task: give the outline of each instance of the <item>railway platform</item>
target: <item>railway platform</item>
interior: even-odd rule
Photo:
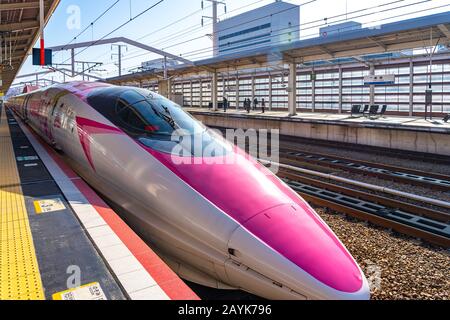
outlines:
[[[222,110],[214,111],[204,108],[184,108],[191,114],[206,125],[214,127],[252,129],[278,129],[282,135],[311,139],[333,141],[344,143],[363,145],[416,152],[446,155],[450,155],[450,123],[446,123],[440,117],[432,120],[427,120],[418,117],[386,116],[376,119],[369,119],[365,117],[353,117],[348,113],[339,114],[321,113],[310,113],[300,112],[294,116],[289,116],[288,111],[267,111],[263,113],[259,110],[248,113],[244,110],[228,109],[226,113]]]
[[[2,106],[0,123],[0,300],[121,300],[125,299],[140,300],[176,300],[199,299],[190,289],[125,223],[88,185],[64,163],[61,157],[33,134],[25,124],[16,119],[10,111]]]

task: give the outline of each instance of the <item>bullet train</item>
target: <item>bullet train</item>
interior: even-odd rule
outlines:
[[[124,218],[181,277],[192,282],[219,289],[240,289],[268,299],[370,299],[368,282],[361,269],[341,242],[308,203],[265,167],[229,142],[194,119],[173,102],[153,92],[139,88],[114,86],[102,83],[74,82],[49,87],[9,99],[7,105],[43,139],[61,153],[72,168],[95,189],[125,213]]]

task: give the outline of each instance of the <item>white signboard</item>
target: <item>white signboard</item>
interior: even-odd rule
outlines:
[[[394,84],[395,82],[395,75],[389,74],[385,74],[387,75],[369,75],[364,77],[364,84],[367,85],[381,85]]]

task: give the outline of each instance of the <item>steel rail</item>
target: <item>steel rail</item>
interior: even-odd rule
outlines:
[[[419,238],[427,242],[448,248],[450,247],[450,225],[444,222],[435,220],[413,213],[401,210],[393,206],[384,205],[380,202],[375,202],[373,198],[355,197],[364,193],[355,192],[352,189],[353,196],[347,194],[349,189],[334,185],[334,190],[326,189],[323,184],[319,188],[312,184],[311,179],[305,180],[301,177],[282,171],[278,174],[288,185],[307,201],[313,204],[329,208],[335,211],[340,212],[364,221],[368,221],[377,225],[394,230],[400,233],[417,238]],[[393,205],[392,199],[385,199]],[[317,185],[321,185],[319,180]],[[442,212],[442,216],[447,215]]]

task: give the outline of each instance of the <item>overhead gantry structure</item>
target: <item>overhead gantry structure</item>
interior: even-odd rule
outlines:
[[[436,44],[450,46],[450,12],[437,14],[390,23],[374,27],[350,31],[325,37],[312,38],[278,46],[269,46],[227,55],[223,55],[209,59],[197,61],[192,65],[181,65],[167,71],[169,77],[182,77],[199,76],[207,74],[212,78],[211,93],[213,109],[217,111],[217,86],[218,74],[246,69],[279,67],[281,65],[288,66],[289,73],[288,82],[288,105],[290,115],[296,115],[296,82],[297,66],[308,62],[381,53],[436,46]],[[118,84],[155,80],[161,77],[160,72],[141,72],[113,78],[107,79],[108,82]]]
[[[193,62],[176,55],[171,54],[167,52],[150,46],[124,37],[114,37],[116,38],[102,39],[93,41],[83,42],[52,47],[48,48],[54,52],[59,51],[71,50],[71,76],[74,77],[79,74],[75,70],[75,61],[76,49],[84,48],[88,48],[94,46],[109,44],[124,43],[147,51],[153,53],[160,55],[164,58],[163,74],[162,78],[170,83],[170,80],[168,76],[167,59],[169,58],[173,60],[180,61],[183,65],[188,66],[194,66]],[[122,57],[120,53],[118,57],[119,61],[119,65],[121,65],[120,61]],[[64,71],[68,71],[66,68]],[[64,72],[60,70],[56,71]]]
[[[6,94],[21,67],[25,61],[39,36],[40,20],[40,0],[0,0],[0,95]],[[45,10],[44,19],[46,24],[61,0],[45,0],[44,5]]]

